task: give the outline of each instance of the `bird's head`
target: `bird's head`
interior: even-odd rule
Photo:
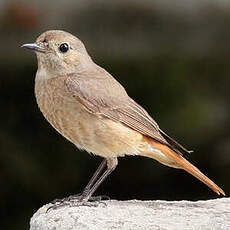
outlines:
[[[87,52],[84,45],[78,38],[67,32],[59,30],[51,30],[43,33],[38,37],[35,43],[28,43],[21,46],[31,50],[35,51],[38,61],[38,69],[44,69],[49,72],[55,74],[59,74],[76,72],[77,70],[84,71],[84,69],[89,67],[92,62],[90,57]]]

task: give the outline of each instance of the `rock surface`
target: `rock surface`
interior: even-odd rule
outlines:
[[[50,204],[45,205],[36,212],[31,219],[30,224],[30,230],[71,230],[75,229],[86,230],[90,229],[97,230],[108,229],[113,230],[117,229],[134,230],[138,229],[145,230],[153,230],[157,229],[168,230],[185,230],[190,229],[195,230],[200,229],[204,230],[211,229],[219,230],[220,229],[230,229],[230,198],[222,198],[220,199],[201,201],[140,201],[136,200],[122,201],[111,200],[99,203],[97,207],[80,206],[74,207],[65,206],[57,209],[52,209],[47,212],[46,211]]]

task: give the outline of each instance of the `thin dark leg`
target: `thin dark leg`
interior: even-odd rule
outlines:
[[[112,172],[115,168],[115,167],[111,168],[107,168],[105,172],[102,175],[94,184],[90,189],[85,192],[85,189],[83,192],[81,197],[81,201],[88,201],[96,190],[102,183]]]
[[[93,185],[94,183],[98,178],[98,176],[99,176],[106,165],[107,161],[108,160],[104,159],[103,160],[93,175],[88,183],[84,189],[82,193],[74,195],[72,195],[63,199],[56,199],[51,202],[51,203],[55,203],[59,202],[62,203],[66,201],[69,201],[73,199],[80,199],[86,195],[84,194],[88,194],[88,192]]]
[[[116,167],[118,163],[118,161],[116,157],[114,158],[108,158],[106,159],[107,167],[106,171],[102,174],[100,178],[92,185],[92,187],[87,190],[89,191],[84,190],[82,194],[81,193],[80,201],[82,201],[87,202],[91,197],[96,190],[105,179]],[[94,180],[95,181],[95,178]]]
[[[93,175],[88,183],[84,189],[82,193],[82,196],[84,196],[84,194],[88,194],[89,191],[94,184],[94,183],[97,179],[99,175],[106,165],[107,161],[108,160],[104,159],[99,166]]]
[[[87,205],[91,206],[95,205],[95,204],[87,202],[90,198],[93,200],[91,197],[96,190],[105,179],[116,167],[118,163],[117,158],[107,158],[109,159],[104,159],[96,171],[93,175],[89,182],[81,194],[74,195],[63,199],[59,200],[58,199],[53,201],[53,205],[48,208],[47,211],[61,207],[65,205],[79,206],[80,205]],[[107,168],[103,174],[99,177],[100,174],[107,163]]]

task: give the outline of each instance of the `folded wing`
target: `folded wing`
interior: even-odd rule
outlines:
[[[158,125],[148,113],[144,109],[128,96],[124,88],[113,78],[109,75],[95,76],[94,74],[92,77],[88,76],[87,78],[80,77],[75,74],[71,74],[65,81],[66,88],[89,112],[99,116],[102,116],[123,124],[141,133],[146,136],[153,138],[159,142],[168,146],[179,154],[182,152],[190,152],[180,144],[170,137],[160,129]]]

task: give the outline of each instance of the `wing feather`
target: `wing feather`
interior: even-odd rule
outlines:
[[[91,113],[105,117],[121,123],[137,131],[158,141],[163,144],[165,144],[171,148],[178,153],[181,154],[180,150],[186,152],[190,152],[180,144],[170,137],[160,129],[158,125],[148,113],[138,104],[128,96],[124,88],[113,78],[109,75],[101,77],[99,76],[94,76],[85,78],[77,76],[73,74],[66,78],[65,83],[67,90],[79,100],[87,110]]]

